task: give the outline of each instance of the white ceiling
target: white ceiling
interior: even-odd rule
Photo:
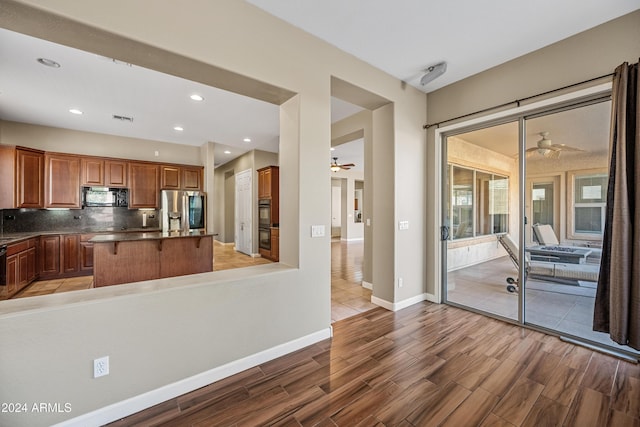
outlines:
[[[216,143],[216,164],[221,164],[253,149],[277,152],[279,135],[278,106],[132,65],[119,63],[107,58],[0,29],[0,119],[197,146],[209,141]],[[327,0],[320,2],[294,0],[248,0],[274,14],[379,68],[428,92],[639,8],[638,0],[564,0],[560,8],[555,1],[517,2],[506,0],[494,0],[490,3],[465,0],[438,2],[426,0],[402,0],[391,3],[380,0]],[[445,74],[424,88],[418,84],[422,69],[443,60],[449,64]],[[332,100],[332,122],[337,121],[361,109],[336,98]],[[362,157],[352,157],[362,143],[357,141],[340,149],[339,162],[363,164]],[[49,68],[39,64],[36,58],[47,58],[61,63],[61,68]],[[113,120],[113,114],[134,117],[132,123]],[[204,96],[204,102],[194,102],[188,98],[193,92]],[[80,109],[85,113],[78,117],[67,112],[71,107]],[[177,125],[184,127],[182,133],[172,129]],[[250,143],[242,142],[248,136]]]
[[[640,8],[639,0],[545,0],[525,1],[503,0],[450,0],[446,1],[426,0],[324,0],[320,1],[300,0],[246,0],[251,3],[384,71],[426,92],[432,91],[636,10]],[[419,82],[423,69],[445,60],[449,64],[446,73],[425,87],[420,86]]]

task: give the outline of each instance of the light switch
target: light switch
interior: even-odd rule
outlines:
[[[400,221],[399,224],[399,230],[408,230],[409,228],[409,221]]]
[[[311,237],[324,237],[325,235],[325,226],[323,225],[312,225],[311,228]]]

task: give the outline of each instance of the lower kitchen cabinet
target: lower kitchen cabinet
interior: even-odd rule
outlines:
[[[93,274],[93,269],[94,261],[93,263],[94,244],[88,241],[96,235],[94,234],[84,234],[80,236],[80,270],[85,273],[89,275]]]
[[[60,235],[48,235],[46,236],[41,236],[40,239],[39,274],[41,279],[57,278],[61,275],[60,262]]]
[[[0,299],[4,299],[9,298],[17,293],[36,279],[37,275],[36,266],[36,254],[37,239],[33,238],[17,243],[9,245],[7,249],[6,270],[6,287],[2,294],[0,294]]]
[[[77,234],[65,234],[61,235],[49,235],[41,236],[40,241],[40,256],[39,271],[40,279],[44,280],[93,274],[92,261],[92,253],[88,254],[87,251],[92,251],[92,248],[88,250],[86,243],[81,241],[81,235]],[[90,260],[87,257],[89,254]]]

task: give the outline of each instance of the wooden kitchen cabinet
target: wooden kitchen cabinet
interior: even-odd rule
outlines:
[[[104,186],[105,183],[104,178],[104,171],[105,163],[103,159],[97,158],[91,158],[87,157],[81,159],[81,184],[84,186]]]
[[[15,208],[15,165],[16,159],[15,146],[0,145],[0,209],[11,209]]]
[[[61,271],[60,270],[61,263],[60,262],[60,235],[48,235],[40,237],[39,269],[39,274],[41,279],[55,278],[60,276]]]
[[[102,158],[84,157],[81,160],[81,185],[86,186],[103,186],[111,188],[121,188],[127,186],[127,161],[106,159]]]
[[[159,184],[159,168],[157,164],[151,163],[147,163],[129,162],[129,169],[130,197],[129,208],[133,209],[142,208],[158,208]]]
[[[105,174],[104,176],[105,186],[109,187],[113,187],[122,188],[127,187],[128,179],[127,173],[128,167],[128,162],[123,160],[105,160]]]
[[[270,206],[270,217],[272,226],[278,226],[279,222],[279,166],[269,166],[257,170],[258,174],[258,199],[268,199],[271,201]]]
[[[161,172],[161,189],[177,190],[181,189],[181,168],[177,166],[162,165],[160,166]]]
[[[84,234],[80,236],[80,271],[84,272],[88,274],[92,274],[93,270],[94,262],[93,263],[94,244],[88,241],[96,235],[94,234]]]
[[[270,199],[272,196],[273,170],[274,166],[269,166],[269,167],[258,169],[258,199]]]
[[[273,227],[272,226],[270,235],[271,239],[270,256],[272,261],[277,262],[279,261],[279,228]]]
[[[161,165],[161,189],[198,191],[201,191],[203,187],[202,184],[203,168],[196,166],[192,167],[188,166],[170,165]]]
[[[15,165],[16,169],[15,197],[16,201],[15,208],[43,208],[45,205],[44,188],[44,153],[40,151],[21,148],[17,148]]]
[[[79,235],[73,234],[62,235],[60,239],[61,275],[72,275],[80,271],[80,254]]]
[[[10,298],[35,280],[37,276],[36,265],[36,253],[37,239],[33,238],[24,241],[9,245],[7,248],[6,270],[6,285],[5,292],[0,295],[0,299]]]
[[[182,167],[182,188],[185,190],[195,191],[199,191],[203,190],[203,167]]]
[[[2,295],[3,299],[7,299],[14,295],[17,291],[18,287],[18,279],[19,275],[18,270],[19,270],[18,263],[18,254],[6,257],[6,294]]]
[[[54,153],[45,153],[45,207],[52,208],[80,208],[80,158],[77,156]]]

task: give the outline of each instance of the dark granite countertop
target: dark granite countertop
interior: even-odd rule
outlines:
[[[22,232],[20,233],[6,233],[0,234],[0,245],[17,243],[32,238],[36,238],[40,236],[53,235],[84,234],[110,234],[115,233],[124,234],[133,233],[131,234],[140,233],[159,233],[161,229],[153,228],[128,228],[126,229],[104,228],[102,229],[81,229],[57,231]]]
[[[92,243],[109,243],[131,241],[152,240],[156,240],[176,238],[182,238],[201,237],[212,236],[216,235],[212,233],[194,232],[166,232],[157,231],[153,232],[123,233],[101,234],[96,236],[88,241]]]

